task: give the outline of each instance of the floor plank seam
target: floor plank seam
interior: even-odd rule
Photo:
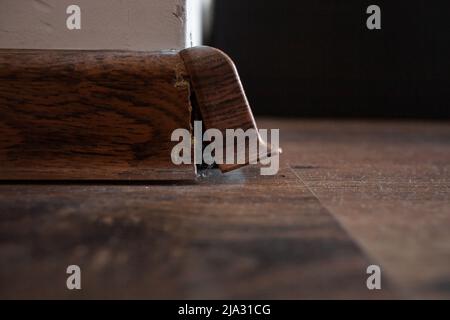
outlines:
[[[290,170],[299,181],[317,200],[320,204],[327,212],[330,216],[343,231],[353,243],[361,252],[361,253],[371,264],[380,265],[379,260],[372,256],[361,242],[356,238],[353,235],[345,226],[336,215],[332,212],[330,208],[323,203],[319,197],[314,191],[289,164],[288,166]],[[390,275],[389,270],[383,272],[383,276],[387,281],[390,285],[392,291],[400,296],[401,299],[408,296],[401,286],[399,285],[393,280],[394,278]]]

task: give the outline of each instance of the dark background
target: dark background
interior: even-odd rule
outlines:
[[[449,118],[450,78],[450,1],[411,1],[401,0],[379,1],[335,0],[278,0],[274,2],[249,0],[216,0],[212,33],[209,44],[222,49],[232,57],[237,66],[253,110],[258,115],[289,116]],[[366,8],[372,4],[381,6],[382,30],[368,30],[366,26]]]

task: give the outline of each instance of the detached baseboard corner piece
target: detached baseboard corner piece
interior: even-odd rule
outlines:
[[[220,130],[240,128],[244,130],[257,127],[233,62],[221,51],[208,47],[196,47],[178,51],[143,52],[121,51],[31,50],[0,49],[0,180],[193,180],[196,175],[195,165],[174,165],[171,160],[171,151],[176,142],[170,141],[173,130],[183,128],[192,132],[192,123],[196,113],[200,115],[206,129],[215,128]],[[223,172],[233,170],[243,165],[218,165]],[[276,151],[271,151],[269,146],[267,156],[273,155]]]

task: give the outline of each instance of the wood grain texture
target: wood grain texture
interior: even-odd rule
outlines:
[[[257,120],[262,127],[282,129],[281,142],[284,148],[280,173],[275,177],[261,177],[257,167],[248,167],[222,175],[216,172],[205,178],[181,183],[96,183],[52,182],[28,184],[3,182],[0,187],[0,297],[5,298],[372,298],[448,298],[450,294],[449,221],[450,200],[449,165],[450,127],[448,123],[275,120]],[[78,262],[83,269],[84,285],[82,292],[70,292],[65,289],[65,267]],[[365,267],[376,263],[383,269],[382,292],[367,291]]]
[[[174,129],[182,128],[192,130],[192,120],[199,114],[205,129],[219,129],[225,137],[225,129],[254,129],[255,140],[266,146],[259,133],[235,67],[231,59],[219,50],[208,47],[196,47],[177,52],[158,52],[154,53],[99,51],[0,50],[0,160],[3,164],[0,173],[0,179],[44,180],[59,179],[78,179],[99,180],[128,179],[139,180],[186,179],[193,178],[196,169],[194,165],[174,166],[170,157],[174,143],[169,140]],[[266,151],[253,154],[247,143],[246,148],[246,163],[277,154],[280,150],[271,150],[270,145]],[[219,164],[220,169],[225,172],[241,167],[246,164]],[[224,144],[224,155],[227,147],[233,147],[237,156],[236,141],[227,141],[230,145]],[[199,109],[192,112],[191,98],[193,106]]]
[[[227,129],[241,129],[245,131],[249,129],[258,129],[248,102],[236,68],[233,62],[226,54],[219,50],[211,47],[204,46],[182,50],[180,54],[184,61],[189,74],[190,79],[196,100],[205,128],[210,129],[219,129],[225,138]],[[260,152],[252,155],[250,149],[246,144],[246,163],[278,154],[282,151],[280,150],[273,150],[261,137],[256,130],[255,138],[261,145],[267,145],[265,153]],[[224,172],[230,171],[243,166],[242,164],[219,164],[219,168]],[[235,159],[237,156],[237,151],[235,148]],[[227,146],[224,145],[224,155]]]
[[[383,279],[383,292],[367,291],[365,269],[373,262],[367,257],[307,188],[297,178],[289,168],[283,168],[277,177],[260,177],[258,167],[248,167],[225,174],[213,170],[206,178],[186,183],[120,184],[67,184],[0,185],[0,298],[83,298],[194,299],[323,298],[366,298],[371,299],[395,297],[395,292],[388,279]],[[66,290],[66,270],[68,264],[78,264],[82,269],[82,290],[78,292]]]
[[[146,53],[142,52],[73,51],[0,50],[0,179],[88,179],[92,180],[103,179],[136,180],[159,179],[192,179],[195,175],[194,165],[176,166],[172,164],[170,153],[174,143],[170,141],[172,131],[179,128],[191,129],[190,91],[183,62],[177,52]]]
[[[357,242],[381,267],[394,281],[406,298],[450,298],[450,126],[449,122],[365,121],[294,121],[261,121],[259,125],[269,125],[281,128],[284,153],[282,160],[289,163],[298,176]]]

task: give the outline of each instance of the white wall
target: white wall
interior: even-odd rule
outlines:
[[[187,12],[187,30],[186,35],[187,39],[186,40],[187,46],[194,46],[201,45],[202,41],[202,7],[204,0],[186,0]]]
[[[0,0],[0,48],[64,49],[113,49],[142,50],[181,49],[191,45],[191,37],[194,45],[201,44],[201,24],[200,5],[202,0]],[[68,30],[66,23],[68,16],[65,9],[72,4],[77,4],[81,9],[81,30]]]

